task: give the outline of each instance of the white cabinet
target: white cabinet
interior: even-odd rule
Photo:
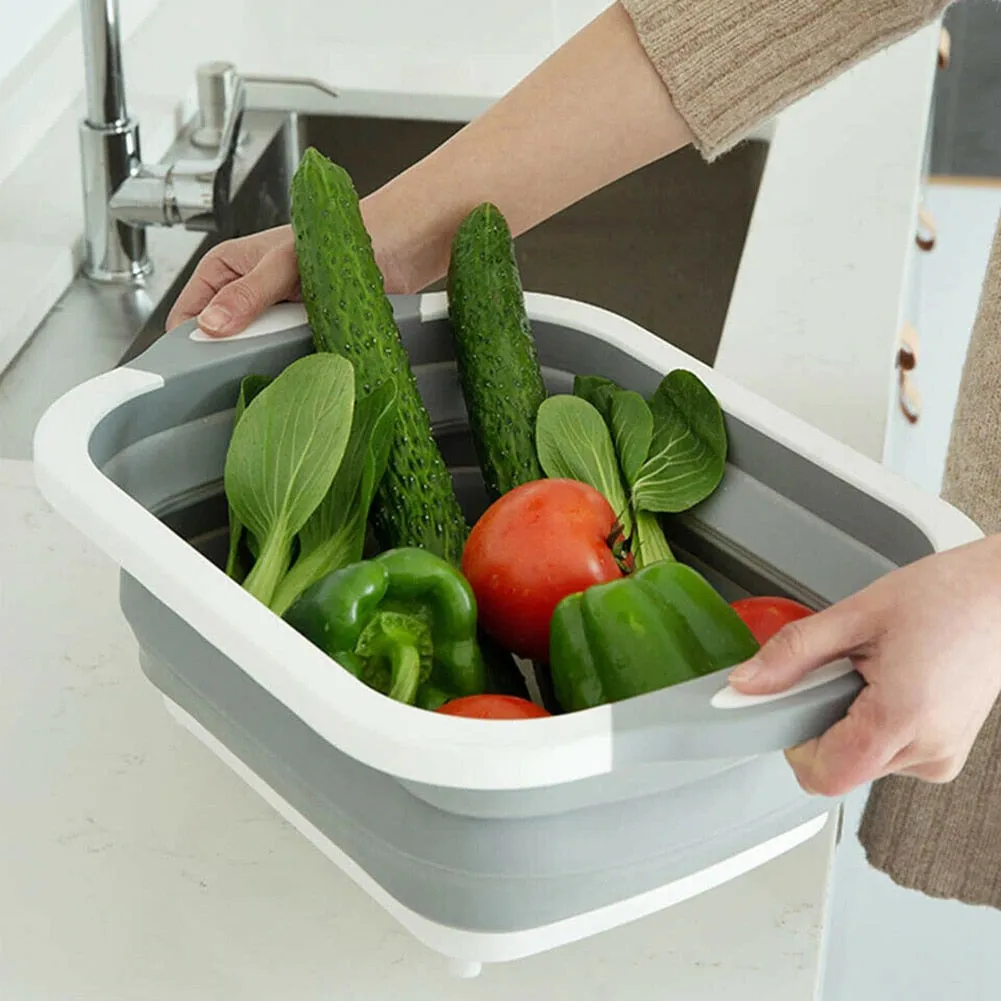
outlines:
[[[982,236],[959,211],[952,189],[929,184],[930,151],[933,115],[929,115],[929,123],[911,238],[908,247],[906,283],[900,309],[897,350],[889,380],[889,407],[883,454],[883,463],[921,488],[937,494],[940,488],[959,378],[975,310],[984,262],[969,268],[969,257],[982,243]],[[939,60],[940,69],[948,66],[949,36],[943,28]],[[967,278],[958,284],[949,277],[959,260]]]

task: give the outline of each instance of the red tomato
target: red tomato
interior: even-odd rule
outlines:
[[[528,700],[513,696],[488,694],[468,696],[455,699],[439,707],[437,712],[451,715],[485,719],[506,719],[510,720],[547,717],[552,715],[543,708]]]
[[[589,485],[569,479],[545,479],[526,483],[509,491],[492,504],[473,527],[463,552],[462,569],[475,594],[481,627],[512,652],[533,660],[548,661],[550,622],[556,605],[566,596],[624,576],[611,547],[616,535],[616,513],[601,493]]]
[[[813,614],[812,610],[801,604],[790,599],[779,597],[766,597],[762,596],[741,599],[730,603],[750,630],[759,644],[763,645],[786,624]]]

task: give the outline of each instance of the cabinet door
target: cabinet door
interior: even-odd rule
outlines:
[[[913,382],[922,397],[918,422],[908,423],[894,397],[884,450],[884,464],[926,490],[940,492],[957,398],[969,340],[976,318],[994,232],[1001,209],[1001,188],[933,184],[929,187],[927,202],[940,224],[934,251],[919,255],[919,275],[915,326],[918,342],[918,360],[913,372]]]
[[[889,412],[884,443],[883,463],[923,488],[938,492],[940,479],[937,464],[928,460],[925,430],[928,423],[926,412],[926,384],[931,372],[925,357],[924,342],[926,334],[922,302],[927,283],[926,270],[936,251],[939,237],[931,203],[932,197],[928,182],[930,169],[934,105],[934,96],[930,109],[912,235],[909,241],[905,285],[902,299],[896,346],[889,375]],[[943,27],[938,58],[940,70],[948,65],[949,39]]]

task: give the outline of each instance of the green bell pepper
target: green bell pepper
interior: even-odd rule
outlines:
[[[434,710],[454,697],[483,693],[487,683],[487,670],[477,639],[477,611],[474,593],[458,569],[430,552],[417,548],[398,548],[334,571],[307,588],[282,617],[293,627],[366,684],[396,700]]]
[[[556,698],[565,711],[576,711],[637,696],[732,666],[752,656],[760,646],[737,613],[698,572],[682,563],[664,560],[625,577],[564,598],[556,608],[551,622],[550,667]]]

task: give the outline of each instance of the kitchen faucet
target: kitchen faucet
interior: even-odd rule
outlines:
[[[188,139],[192,155],[156,164],[142,162],[138,122],[130,116],[126,102],[121,49],[121,30],[118,0],[81,0],[86,90],[86,115],[80,125],[81,162],[84,206],[84,274],[97,281],[131,283],[140,280],[153,269],[147,252],[146,227],[181,225],[191,230],[211,232],[217,228],[220,214],[229,201],[234,159],[241,141],[241,124],[246,104],[245,81],[228,62],[205,63],[197,69],[198,123]]]

